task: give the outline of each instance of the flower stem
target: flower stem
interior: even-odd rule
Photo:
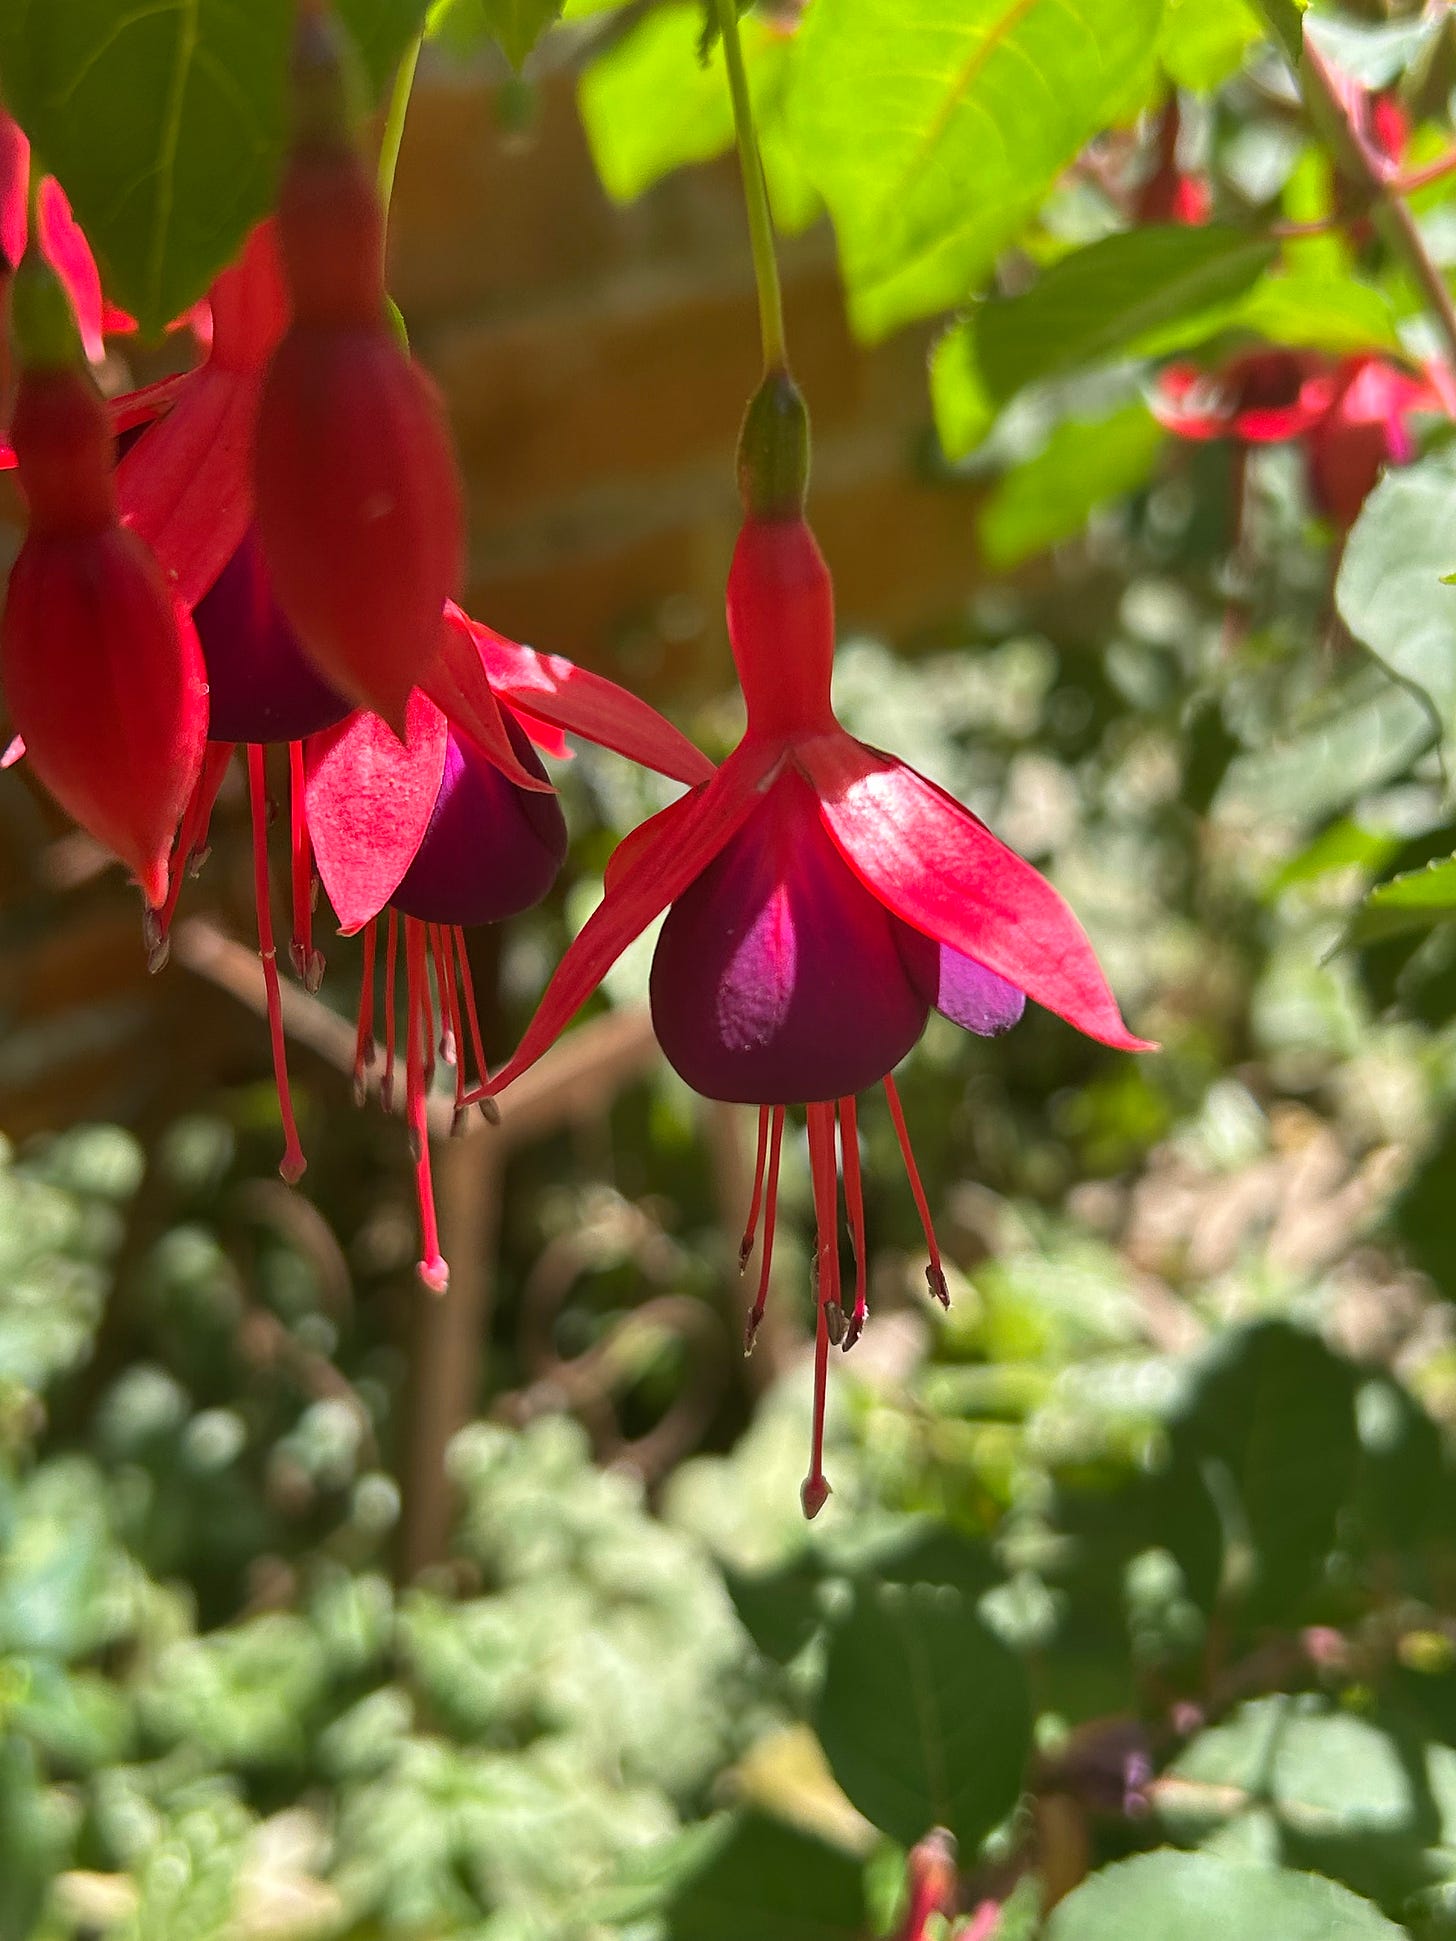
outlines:
[[[772,219],[763,167],[754,126],[752,105],[742,51],[736,0],[715,0],[730,87],[734,121],[747,212],[760,318],[760,328],[765,370],[787,369],[787,361],[781,292],[774,246]]]
[[[424,36],[422,30],[410,43],[401,57],[393,85],[384,128],[378,164],[377,183],[381,206],[388,213],[411,93]]]
[[[1260,9],[1294,69],[1310,121],[1317,135],[1325,142],[1340,170],[1360,188],[1388,248],[1399,258],[1425,299],[1451,356],[1456,359],[1456,305],[1440,271],[1427,250],[1417,224],[1396,183],[1380,169],[1353,122],[1328,63],[1310,37],[1304,34],[1301,48],[1294,42],[1281,0],[1260,0]]]

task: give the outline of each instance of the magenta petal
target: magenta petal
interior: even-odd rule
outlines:
[[[565,858],[568,834],[556,795],[518,789],[496,765],[451,729],[447,738],[442,782],[432,817],[418,851],[390,900],[402,912],[426,921],[452,925],[471,925],[499,921],[535,906],[550,890]],[[543,781],[546,774],[523,727],[502,709],[503,727],[519,762]]]
[[[913,1046],[924,1027],[928,1001],[914,989],[896,944],[896,922],[846,865],[822,826],[815,796],[801,777],[789,772],[778,781],[718,855],[672,904],[656,948],[651,975],[652,1014],[658,1039],[673,1068],[700,1094],[729,1101],[763,1104],[827,1101],[855,1093],[883,1078]]]
[[[972,958],[903,925],[900,931],[901,948],[913,985],[934,1009],[964,1029],[982,1036],[1000,1036],[1018,1024],[1024,1012],[1027,997],[1020,989]]]
[[[254,532],[251,528],[193,614],[206,661],[210,690],[209,737],[214,740],[260,744],[301,740],[343,720],[352,709],[307,660],[275,600]]]

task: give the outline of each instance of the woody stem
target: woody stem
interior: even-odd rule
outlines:
[[[1402,263],[1424,297],[1452,357],[1456,359],[1456,304],[1429,252],[1397,182],[1383,174],[1351,118],[1327,61],[1308,34],[1299,35],[1296,15],[1292,25],[1286,7],[1277,0],[1260,0],[1261,11],[1294,70],[1310,121],[1343,173],[1361,189],[1387,247]]]
[[[741,44],[736,0],[715,0],[729,81],[735,130],[746,205],[759,310],[761,338],[765,370],[788,368],[781,291],[774,245],[772,218]]]

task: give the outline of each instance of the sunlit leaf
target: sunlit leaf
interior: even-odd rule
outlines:
[[[800,31],[799,69],[790,109],[796,145],[833,215],[854,325],[868,338],[972,296],[999,253],[1033,215],[1059,171],[1110,120],[1154,55],[1163,0],[964,0],[949,10],[942,0],[815,0]]]
[[[1045,1930],[1045,1941],[1166,1941],[1175,1933],[1180,1941],[1302,1941],[1400,1941],[1404,1932],[1370,1904],[1330,1881],[1292,1871],[1241,1865],[1203,1854],[1160,1852],[1135,1858],[1097,1872],[1056,1907]]]
[[[1368,498],[1347,543],[1336,587],[1336,602],[1345,625],[1395,676],[1426,696],[1447,735],[1456,721],[1456,588],[1443,581],[1456,563],[1456,532],[1451,515],[1456,499],[1456,454],[1447,448],[1405,469],[1391,471]]]
[[[983,551],[992,565],[1009,566],[1081,531],[1092,510],[1135,490],[1150,478],[1167,435],[1141,402],[1095,422],[1071,421],[1056,427],[1042,452],[1004,474],[979,512],[977,528]]]

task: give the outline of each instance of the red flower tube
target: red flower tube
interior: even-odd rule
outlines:
[[[253,468],[259,538],[278,600],[316,666],[350,700],[383,716],[403,736],[409,689],[424,682],[439,648],[441,612],[461,576],[463,553],[462,489],[439,394],[399,342],[387,313],[383,276],[383,212],[351,135],[341,58],[330,22],[311,8],[301,8],[295,70],[301,127],[279,193],[278,224],[294,318],[269,367],[256,428]]]
[[[13,292],[22,365],[12,435],[29,516],[27,536],[12,569],[0,634],[0,678],[12,718],[39,779],[68,813],[131,868],[152,907],[166,899],[171,840],[200,772],[206,733],[207,690],[200,649],[187,611],[175,601],[152,554],[118,518],[110,415],[84,366],[66,297],[53,271],[28,254]]]
[[[605,898],[564,956],[516,1053],[485,1089],[498,1093],[543,1053],[634,937],[667,910],[650,977],[653,1020],[667,1058],[704,1095],[760,1106],[758,1173],[742,1257],[751,1251],[760,1207],[765,1231],[763,1274],[747,1333],[750,1346],[766,1297],[780,1147],[788,1104],[806,1105],[818,1240],[815,1422],[803,1507],[812,1516],[829,1494],[822,1461],[828,1347],[855,1341],[868,1313],[855,1093],[882,1080],[929,1247],[928,1284],[943,1302],[949,1295],[891,1071],[918,1038],[932,1006],[974,1032],[996,1034],[1016,1023],[1028,995],[1097,1040],[1126,1051],[1149,1048],[1128,1032],[1087,938],[1055,890],[963,807],[904,763],[856,741],[837,722],[829,699],[835,628],[831,578],[802,513],[808,425],[792,382],[780,371],[768,379],[748,412],[741,470],[746,513],[727,584],[728,629],[749,715],[745,736],[714,777],[627,837],[609,865]],[[859,1272],[851,1314],[840,1302],[835,1138]]]

